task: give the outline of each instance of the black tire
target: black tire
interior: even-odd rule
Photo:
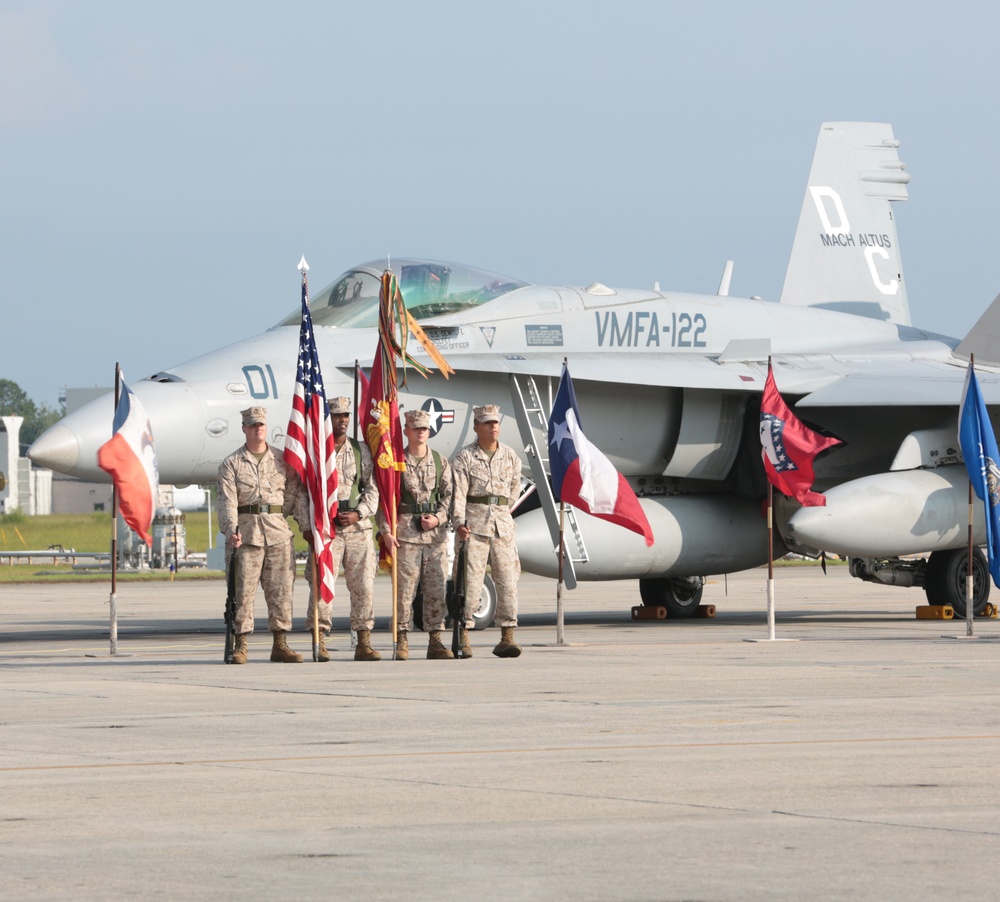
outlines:
[[[483,586],[480,596],[479,604],[473,612],[474,625],[472,629],[481,630],[492,626],[495,618],[497,602],[497,594],[495,585],[489,573],[484,576]]]
[[[674,578],[660,578],[640,579],[639,584],[642,603],[649,606],[662,605],[667,608],[668,617],[676,619],[690,618],[694,616],[701,602],[705,579],[701,577],[676,577]]]
[[[958,618],[966,618],[966,589],[968,566],[968,553],[964,548],[934,552],[929,557],[925,573],[925,593],[928,603],[934,605],[950,605]],[[982,614],[988,603],[990,591],[990,576],[986,557],[980,548],[974,546],[972,559],[973,579],[973,616]]]
[[[490,574],[485,574],[479,605],[473,613],[474,624],[473,629],[481,630],[492,626],[495,617],[497,600],[496,589]],[[419,586],[413,604],[413,611],[414,625],[418,630],[423,630],[423,604],[422,591]],[[448,580],[448,592],[452,586],[452,581]],[[450,619],[446,624],[450,629]]]
[[[412,606],[413,624],[415,630],[423,631],[423,605],[422,590],[419,584],[417,590]]]

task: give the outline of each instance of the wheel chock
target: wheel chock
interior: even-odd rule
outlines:
[[[991,603],[987,603],[982,612],[975,616],[981,619],[998,619],[998,613],[997,606]]]
[[[924,605],[916,607],[916,619],[921,620],[950,620],[954,618],[954,609],[949,605]]]
[[[716,606],[713,604],[700,604],[698,607],[694,616],[698,618],[707,619],[713,619],[716,615]]]
[[[662,620],[667,618],[667,610],[665,606],[653,605],[641,605],[631,607],[631,615],[633,620]]]

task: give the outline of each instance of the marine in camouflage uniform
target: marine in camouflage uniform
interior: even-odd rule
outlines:
[[[337,448],[336,461],[338,472],[338,507],[335,537],[331,544],[333,558],[334,578],[343,569],[350,596],[350,626],[358,635],[355,660],[379,660],[381,655],[370,646],[370,632],[374,624],[374,582],[377,560],[373,539],[372,517],[378,506],[379,492],[373,477],[373,468],[370,450],[364,442],[357,442],[347,436],[352,406],[349,397],[336,397],[329,402],[332,422]],[[320,646],[318,656],[320,661],[330,660],[324,642],[332,623],[332,604],[319,603]],[[306,620],[306,630],[312,631],[315,591],[311,584],[311,565],[309,569],[311,590]]]
[[[411,410],[404,413],[407,444],[400,502],[397,512],[397,530],[393,536],[381,510],[376,519],[383,538],[394,550],[397,561],[397,621],[399,625],[396,650],[397,661],[408,659],[408,632],[412,626],[412,603],[419,585],[423,594],[423,626],[429,636],[427,659],[448,659],[454,656],[442,643],[441,634],[445,624],[447,569],[448,514],[452,499],[452,477],[448,460],[427,447],[431,415],[425,410]]]
[[[452,519],[456,527],[456,542],[467,542],[467,571],[465,627],[462,631],[463,656],[471,656],[466,631],[474,624],[471,616],[472,604],[478,603],[488,561],[497,592],[496,620],[501,629],[502,639],[492,652],[499,657],[517,657],[522,650],[514,641],[518,607],[517,586],[520,568],[515,539],[515,529],[510,507],[520,494],[521,461],[512,448],[499,442],[500,422],[499,407],[493,404],[474,408],[474,428],[478,440],[462,448],[452,460],[454,488]]]
[[[301,529],[309,527],[308,497],[297,475],[266,442],[266,410],[262,407],[252,407],[241,412],[246,443],[222,462],[218,475],[218,519],[220,531],[227,537],[227,567],[235,553],[237,566],[235,624],[236,641],[234,663],[243,664],[247,662],[247,636],[254,630],[254,604],[258,583],[263,588],[268,614],[268,626],[274,637],[270,660],[278,662],[301,662],[302,657],[288,648],[285,633],[292,628],[292,591],[295,574],[293,534],[285,519],[289,514],[295,517]]]

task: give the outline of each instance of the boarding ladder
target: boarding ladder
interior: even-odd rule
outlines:
[[[548,416],[542,404],[534,376],[511,374],[511,393],[515,416],[533,480],[553,543],[554,554],[558,555],[560,513],[551,490],[548,450]],[[563,582],[568,589],[576,588],[575,563],[587,563],[589,559],[574,508],[564,504],[564,543]]]

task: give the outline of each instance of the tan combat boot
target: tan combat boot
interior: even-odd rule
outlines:
[[[285,638],[285,631],[281,630],[274,630],[273,635],[274,639],[270,659],[271,662],[289,663],[298,663],[303,661],[302,656],[289,648]]]
[[[247,664],[248,649],[247,634],[236,634],[235,640],[232,664]]]
[[[376,661],[381,660],[381,656],[379,652],[372,648],[370,641],[370,630],[357,630],[357,637],[358,641],[355,650],[354,660],[359,661]]]
[[[317,662],[330,662],[330,656],[325,645],[325,634],[321,632],[319,635],[317,653]]]
[[[460,634],[461,658],[471,658],[473,655],[469,640],[467,628],[461,627]]]
[[[501,630],[502,637],[500,643],[494,648],[492,653],[496,656],[513,658],[520,656],[522,648],[514,642],[514,627],[502,627]]]
[[[397,641],[395,655],[395,659],[398,660],[404,661],[408,660],[408,635],[406,631],[399,631],[397,634]]]
[[[429,633],[429,640],[426,659],[453,659],[454,655],[442,642],[442,634],[440,630],[434,630]]]

